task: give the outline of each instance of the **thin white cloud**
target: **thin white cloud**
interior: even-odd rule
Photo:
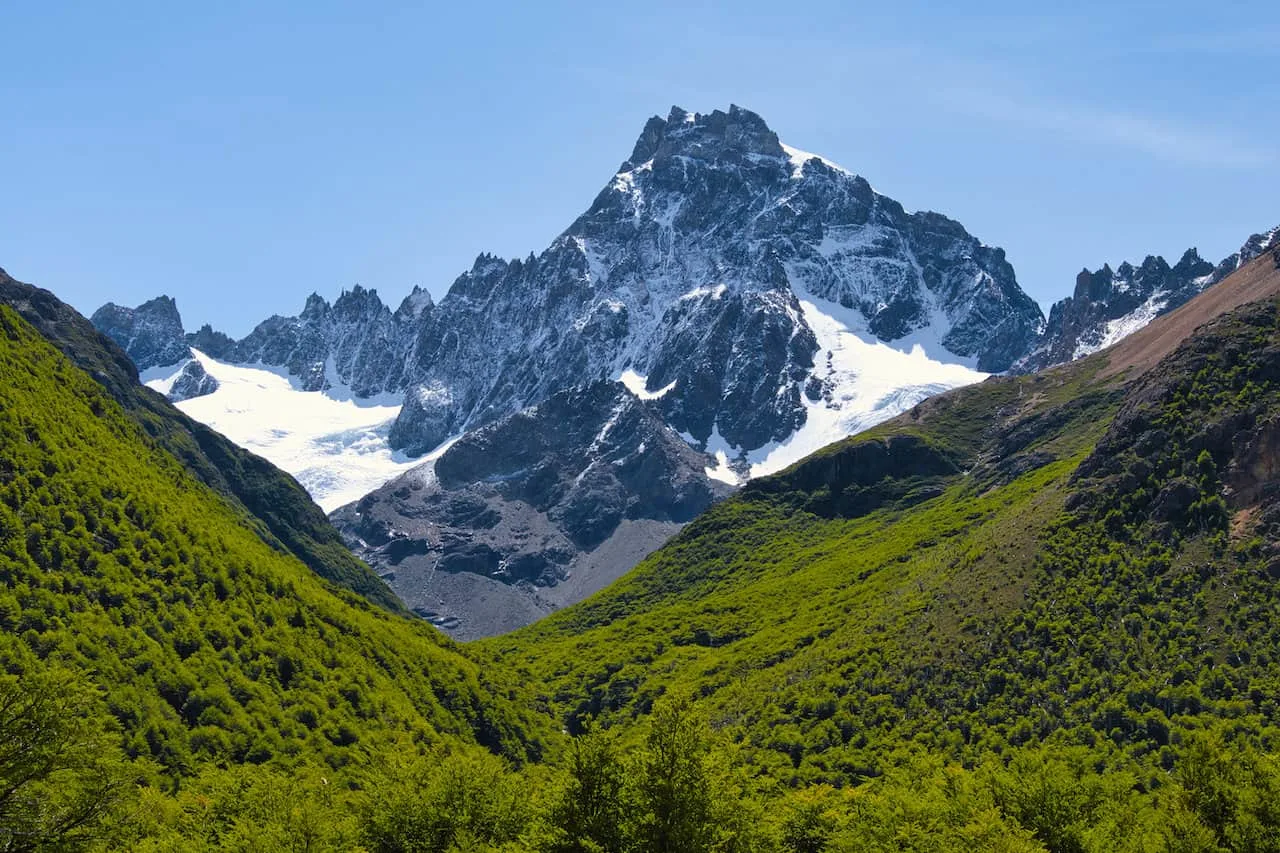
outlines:
[[[1128,53],[1218,57],[1248,58],[1273,57],[1280,53],[1280,30],[1272,29],[1247,29],[1235,31],[1201,32],[1163,34],[1125,44],[1125,49]]]
[[[1132,112],[1123,112],[1097,107],[1019,98],[986,90],[966,88],[948,90],[945,101],[950,108],[993,121],[1059,134],[1081,142],[1127,148],[1164,161],[1187,165],[1240,169],[1255,169],[1274,165],[1278,159],[1276,149],[1262,147],[1245,140],[1210,129],[1184,126]]]

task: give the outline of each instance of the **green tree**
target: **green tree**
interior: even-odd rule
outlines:
[[[689,698],[680,697],[657,705],[652,714],[650,731],[633,770],[637,810],[632,838],[635,849],[653,853],[697,853],[711,849],[715,834],[712,780],[708,770],[709,747],[704,721],[698,716]]]
[[[1233,744],[1229,749],[1215,732],[1198,733],[1191,739],[1179,757],[1176,775],[1182,789],[1183,804],[1215,838],[1221,849],[1254,853],[1280,850],[1280,768],[1274,758],[1260,753],[1247,744]]]
[[[406,766],[389,765],[367,782],[372,794],[361,818],[361,834],[366,845],[378,853],[448,853],[452,851],[494,849],[516,841],[528,826],[534,810],[527,780],[515,772],[501,759],[480,749],[466,749],[448,753],[438,751]]]
[[[551,853],[616,853],[624,848],[623,830],[626,814],[624,796],[625,774],[612,739],[603,732],[589,730],[571,742],[568,757],[568,782],[551,808],[548,818],[551,837],[543,847]]]
[[[110,729],[101,710],[99,697],[73,674],[60,668],[31,669],[21,677],[0,675],[0,850],[75,849],[97,837],[104,818],[128,790],[117,737]]]

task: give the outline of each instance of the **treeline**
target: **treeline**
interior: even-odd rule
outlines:
[[[916,749],[895,751],[881,775],[840,788],[822,785],[787,790],[754,777],[736,759],[734,745],[710,729],[689,700],[664,698],[655,708],[642,740],[628,745],[608,731],[588,731],[573,739],[559,763],[518,767],[478,747],[444,746],[415,753],[389,753],[365,769],[336,771],[326,766],[207,766],[176,784],[143,761],[129,761],[99,697],[66,671],[51,669],[0,682],[0,850],[275,851],[365,850],[378,852],[471,853],[482,851],[545,853],[827,853],[898,851],[985,851],[1071,853],[1150,851],[1177,853],[1280,850],[1280,762],[1222,728],[1176,734],[1173,767],[1153,781],[1118,751],[1049,745],[1013,750],[966,768]]]

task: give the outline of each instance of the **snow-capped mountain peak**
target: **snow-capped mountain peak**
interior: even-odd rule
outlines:
[[[584,212],[544,252],[509,261],[482,253],[437,304],[417,289],[393,312],[371,291],[357,286],[330,303],[313,293],[297,317],[270,317],[244,339],[229,345],[202,333],[224,362],[282,367],[307,391],[341,386],[357,396],[403,392],[405,402],[388,436],[393,448],[422,455],[455,436],[537,404],[564,389],[599,380],[619,380],[651,403],[673,429],[727,460],[717,475],[727,479],[768,472],[846,431],[892,416],[925,394],[1005,369],[1030,348],[1043,322],[1038,306],[1021,291],[1003,252],[974,238],[958,223],[934,212],[910,213],[851,171],[782,141],[760,116],[736,105],[698,114],[677,107],[646,122],[629,156]]]
[[[935,213],[909,214],[861,178],[819,157],[784,145],[759,115],[733,105],[727,112],[691,113],[678,107],[647,122],[628,158],[586,211],[543,253],[520,263],[481,257],[440,302],[416,353],[412,374],[424,393],[411,394],[391,436],[396,445],[423,452],[452,434],[517,410],[575,382],[634,374],[646,377],[644,392],[666,389],[660,409],[673,427],[703,445],[716,435],[743,458],[786,441],[808,418],[805,387],[833,379],[815,376],[819,343],[796,294],[803,292],[857,314],[862,333],[883,343],[921,337],[932,359],[985,371],[1002,370],[1029,347],[1042,321],[1038,307],[1020,290],[1003,254],[972,237],[957,223]]]

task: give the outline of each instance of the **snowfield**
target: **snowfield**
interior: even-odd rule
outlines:
[[[973,359],[964,359],[947,352],[939,342],[947,329],[935,324],[891,343],[880,341],[867,329],[865,320],[860,313],[813,296],[793,284],[805,319],[820,344],[815,359],[814,375],[826,383],[826,394],[816,402],[805,397],[806,422],[786,440],[750,453],[752,478],[776,472],[826,446],[903,413],[925,399],[949,389],[980,382],[989,375],[973,368]],[[948,361],[939,361],[935,354],[944,356]]]
[[[357,398],[340,386],[325,392],[302,392],[283,368],[231,365],[192,349],[193,356],[220,385],[215,393],[176,403],[179,409],[293,475],[326,513],[358,499],[407,470],[428,461],[426,457],[414,459],[390,449],[386,437],[403,401],[399,395],[384,395],[365,399]],[[185,363],[165,368],[153,368],[141,376],[146,385],[165,394]]]
[[[947,330],[944,320],[891,343],[880,341],[868,330],[866,320],[858,312],[814,296],[792,282],[805,321],[812,330],[819,344],[813,375],[824,382],[824,393],[817,401],[804,398],[806,422],[788,438],[747,452],[728,444],[715,430],[704,448],[717,460],[717,466],[706,470],[709,477],[737,485],[748,479],[775,473],[822,448],[897,416],[935,394],[984,380],[989,375],[973,368],[974,359],[965,359],[947,352],[940,342]],[[684,439],[697,447],[691,435]]]

